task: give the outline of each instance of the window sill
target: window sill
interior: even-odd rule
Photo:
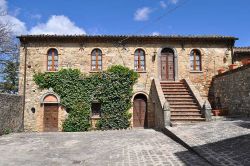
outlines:
[[[89,73],[99,73],[103,71],[101,70],[93,70],[89,71]]]
[[[203,71],[190,71],[190,73],[203,73]]]
[[[59,71],[44,71],[47,73],[54,73]]]
[[[100,119],[102,118],[98,115],[94,115],[90,117],[92,118],[90,119]]]
[[[147,73],[147,71],[136,71],[134,72],[141,73]]]

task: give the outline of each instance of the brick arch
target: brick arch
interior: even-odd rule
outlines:
[[[41,104],[48,103],[58,103],[59,105],[60,101],[60,97],[54,92],[53,91],[52,89],[49,89],[49,91],[42,95],[41,99],[40,97],[40,102]]]
[[[46,56],[48,54],[49,50],[53,49],[57,50],[58,56],[60,54],[59,49],[60,48],[54,47],[47,47],[46,50]]]
[[[197,47],[193,48],[190,48],[188,51],[189,56],[192,50],[198,50],[201,54],[201,56],[205,55],[205,53],[204,49],[200,48],[195,48]]]
[[[148,55],[148,51],[147,48],[141,47],[135,47],[133,50],[132,54],[134,54],[136,50],[141,49],[145,52],[145,56]]]
[[[132,97],[131,101],[133,102],[134,99],[136,95],[140,94],[145,96],[148,102],[149,98],[149,96],[146,92],[142,91],[137,91],[139,92],[135,92]]]

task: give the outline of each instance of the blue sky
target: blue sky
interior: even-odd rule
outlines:
[[[174,34],[181,35],[200,35],[204,34],[208,35],[212,34],[227,35],[238,37],[241,39],[235,44],[238,46],[250,46],[250,0],[190,0],[186,3],[168,15],[156,22],[156,18],[165,14],[170,10],[182,4],[187,0],[97,0],[33,0],[0,0],[0,7],[5,8],[8,12],[9,20],[18,24],[15,30],[20,34],[56,33],[61,34],[69,33],[70,34],[85,34],[94,35],[98,34],[102,35],[106,34],[111,35],[129,34],[166,35]],[[148,26],[139,32],[137,31],[146,25]]]

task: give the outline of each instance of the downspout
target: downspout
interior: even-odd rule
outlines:
[[[26,77],[27,63],[26,64],[27,60],[27,45],[28,44],[24,43],[24,53],[25,51],[24,58],[24,72],[23,76],[24,75],[23,90],[23,111],[22,122],[22,126],[24,130],[24,120],[25,106],[26,91]],[[26,38],[22,39],[25,40],[25,39]]]
[[[234,46],[235,42],[234,39],[231,43],[231,52],[232,64],[234,64]]]

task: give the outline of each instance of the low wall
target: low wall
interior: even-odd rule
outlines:
[[[169,105],[166,100],[164,96],[163,92],[161,88],[159,80],[155,79],[151,81],[152,82],[150,90],[150,94],[149,95],[152,100],[153,104],[153,108],[155,116],[155,128],[158,129],[164,129],[165,127],[170,125],[170,109]]]
[[[22,131],[23,129],[23,118],[22,101],[22,97],[17,95],[4,94],[0,94],[0,135],[1,135],[7,132],[13,132]]]
[[[224,109],[229,111],[229,115],[245,115],[250,116],[250,65],[246,65],[248,66],[243,66],[233,70],[229,71],[226,72],[216,76],[213,78],[212,87],[212,98],[210,95],[210,100],[213,100],[213,106],[219,108]]]

